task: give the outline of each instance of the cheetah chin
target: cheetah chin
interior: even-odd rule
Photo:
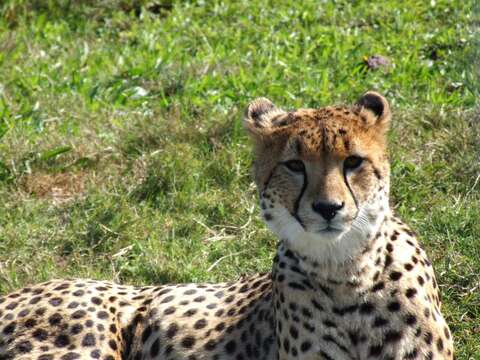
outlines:
[[[269,210],[268,213],[272,215],[272,220],[265,222],[270,230],[286,243],[288,247],[300,255],[305,256],[320,263],[340,264],[353,258],[358,253],[359,249],[364,248],[369,239],[370,235],[377,232],[389,210],[388,203],[383,196],[380,201],[370,203],[359,211],[357,217],[349,224],[334,224],[331,229],[325,230],[325,225],[315,227],[311,230],[307,230],[286,208],[279,206]]]

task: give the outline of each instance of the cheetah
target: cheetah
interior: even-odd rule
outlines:
[[[409,227],[395,216],[389,206],[389,164],[386,147],[386,135],[391,117],[390,107],[385,98],[374,92],[367,92],[352,106],[328,107],[285,112],[263,97],[253,101],[245,112],[244,125],[254,145],[254,177],[258,190],[262,215],[267,225],[279,239],[271,273],[244,276],[234,282],[211,284],[178,284],[138,287],[93,280],[54,280],[24,288],[0,298],[0,359],[72,360],[77,359],[187,359],[191,360],[236,359],[288,359],[357,360],[376,359],[409,360],[453,359],[453,346],[451,333],[440,311],[440,295],[431,264]]]

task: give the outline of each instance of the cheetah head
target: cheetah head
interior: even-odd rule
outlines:
[[[266,98],[259,98],[248,105],[244,119],[244,124],[254,144],[254,178],[259,191],[262,214],[269,228],[285,242],[288,247],[302,255],[321,260],[345,261],[359,251],[378,229],[388,211],[389,165],[386,147],[386,136],[391,116],[389,104],[382,96],[374,92],[366,92],[353,107],[328,107],[317,109],[303,109],[287,112],[278,108]]]

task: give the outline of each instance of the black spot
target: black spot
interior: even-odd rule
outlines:
[[[194,325],[194,329],[201,329],[206,327],[207,325],[207,321],[204,319],[200,319],[196,321]]]
[[[426,344],[430,345],[432,343],[433,339],[432,333],[431,332],[427,332],[424,337],[424,339],[426,343]]]
[[[28,328],[33,328],[37,323],[38,322],[34,319],[32,318],[27,320],[26,320],[24,324],[25,327]]]
[[[392,301],[388,303],[387,308],[390,312],[396,312],[400,310],[401,306],[399,302],[397,301]]]
[[[29,302],[29,304],[34,304],[38,303],[41,299],[41,297],[39,296],[35,296],[37,297],[33,297]]]
[[[71,317],[74,319],[78,319],[83,318],[86,314],[87,313],[83,310],[78,310],[73,313],[72,313]]]
[[[43,341],[47,339],[48,335],[48,332],[45,330],[41,328],[37,328],[33,333],[33,337],[37,340],[39,341]]]
[[[371,314],[374,310],[374,305],[369,302],[367,302],[360,305],[359,312],[362,314]]]
[[[171,323],[173,324],[170,324],[166,332],[166,336],[171,339],[172,338],[176,335],[179,329],[178,325],[175,323]]]
[[[225,349],[228,354],[232,354],[234,353],[236,348],[236,344],[235,340],[231,340],[225,344]]]
[[[418,354],[418,350],[416,349],[414,349],[409,352],[405,354],[403,359],[407,360],[408,359],[414,359],[416,358]]]
[[[149,326],[147,326],[143,331],[141,337],[141,339],[142,343],[146,343],[148,339],[152,333],[152,328]]]
[[[77,353],[73,352],[68,352],[60,357],[60,360],[73,360],[81,358],[79,357],[81,356]]]
[[[150,355],[152,358],[156,358],[159,352],[160,346],[159,338],[157,338],[152,344],[150,348]]]
[[[173,314],[176,310],[176,308],[171,306],[171,307],[166,308],[163,313],[165,314],[163,315],[169,315]]]
[[[291,335],[293,339],[297,339],[299,334],[297,328],[296,328],[293,326],[291,326],[289,332],[290,330],[290,335]]]
[[[384,282],[379,282],[375,284],[372,288],[372,292],[376,292],[381,290],[384,289],[385,285]]]
[[[214,350],[216,346],[216,342],[214,340],[210,339],[204,346],[205,350],[210,351]]]
[[[96,297],[92,297],[91,301],[96,305],[100,305],[102,302],[102,300],[100,298]]]
[[[111,349],[115,351],[116,351],[118,347],[116,341],[112,339],[108,341],[108,343]]]
[[[43,316],[45,314],[46,310],[46,308],[44,307],[40,307],[42,308],[39,308],[35,310],[35,314],[39,316]]]
[[[422,331],[421,327],[417,327],[417,328],[414,335],[416,336],[414,337],[418,337],[416,338],[420,337],[420,336],[422,332]]]
[[[443,342],[442,338],[439,338],[437,341],[437,348],[439,352],[442,352],[444,348]]]
[[[67,289],[70,285],[69,283],[64,283],[58,286],[53,289],[54,291],[58,291]]]
[[[444,333],[446,337],[446,339],[450,339],[450,335],[451,336],[449,331],[447,327],[444,327]]]
[[[189,349],[193,347],[195,343],[196,340],[195,339],[193,336],[187,335],[189,336],[185,336],[181,341],[181,345],[185,348]]]
[[[175,296],[171,295],[166,297],[159,303],[167,303],[173,300],[175,298],[173,297]]]
[[[55,346],[60,348],[68,346],[70,344],[70,340],[68,336],[64,334],[61,334],[57,336],[54,342],[54,344]]]
[[[73,336],[74,335],[80,334],[83,330],[83,325],[81,324],[73,324],[71,330],[70,328],[70,332]]]
[[[95,340],[95,336],[91,333],[87,333],[84,337],[82,341],[82,346],[88,347],[93,346],[95,346],[96,342]]]
[[[23,354],[31,352],[33,348],[32,344],[27,340],[23,340],[16,345],[16,349],[19,353],[23,353]]]
[[[323,324],[327,327],[337,328],[336,327],[338,326],[335,323],[329,320],[323,320]]]
[[[75,308],[79,306],[79,303],[75,301],[74,301],[72,302],[68,305],[69,310],[70,309],[71,309]]]
[[[71,294],[74,296],[78,296],[79,297],[84,295],[84,291],[82,290],[77,290]]]
[[[352,344],[355,346],[358,344],[358,334],[353,332],[348,332],[349,337]]]
[[[390,255],[386,255],[385,260],[385,261],[384,267],[386,268],[390,266],[392,264],[393,260],[391,256]]]
[[[100,319],[107,319],[109,315],[108,314],[107,312],[102,310],[103,311],[99,311],[97,314],[97,317]]]
[[[402,333],[400,331],[390,330],[385,333],[384,340],[386,342],[395,342],[400,341],[402,337]]]
[[[358,305],[356,304],[352,305],[351,305],[340,308],[335,307],[331,310],[336,314],[342,316],[346,314],[355,312],[358,308]]]
[[[386,326],[389,322],[388,320],[384,318],[379,316],[374,319],[373,326],[376,327],[381,327]]]
[[[390,279],[394,281],[396,281],[398,280],[402,277],[402,273],[397,271],[394,271],[390,273]]]
[[[416,324],[417,320],[416,316],[412,314],[407,314],[405,317],[405,323],[408,325],[412,326]]]
[[[406,292],[405,293],[405,294],[407,298],[411,298],[415,296],[417,292],[417,290],[413,288],[408,288]]]
[[[312,347],[312,343],[309,341],[305,341],[301,343],[300,349],[302,352],[306,352]]]
[[[62,320],[62,316],[58,313],[55,313],[49,317],[48,321],[51,326],[59,325]]]
[[[49,354],[42,354],[44,355],[40,355],[38,358],[38,360],[53,360],[53,355]]]
[[[289,282],[288,285],[290,288],[297,290],[305,291],[307,289],[304,286],[298,283],[294,282]]]
[[[190,309],[185,312],[184,312],[183,316],[188,317],[190,317],[194,315],[198,312],[198,309],[191,308],[193,309]]]
[[[302,315],[307,318],[312,318],[313,316],[312,312],[307,308],[306,307],[302,307]]]
[[[3,332],[5,335],[9,335],[11,334],[15,331],[15,327],[18,325],[14,322],[16,321],[14,321],[12,322],[6,326],[5,327],[3,330]]]
[[[62,299],[58,297],[54,297],[49,300],[49,304],[53,306],[59,306],[63,301]]]
[[[430,311],[429,308],[426,307],[424,310],[424,315],[427,319],[430,315]]]
[[[374,346],[370,346],[369,351],[369,355],[372,356],[380,356],[383,350],[383,345],[372,345]]]

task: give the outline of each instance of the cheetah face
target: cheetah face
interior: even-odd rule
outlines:
[[[293,249],[303,255],[318,258],[344,259],[353,256],[354,250],[360,248],[379,226],[388,208],[389,165],[386,153],[386,134],[390,118],[389,105],[383,97],[373,92],[367,92],[353,107],[329,107],[318,109],[303,109],[287,112],[277,108],[266,98],[257,99],[248,106],[244,121],[246,127],[254,142],[255,150],[254,174],[259,193],[263,216],[268,226]]]

